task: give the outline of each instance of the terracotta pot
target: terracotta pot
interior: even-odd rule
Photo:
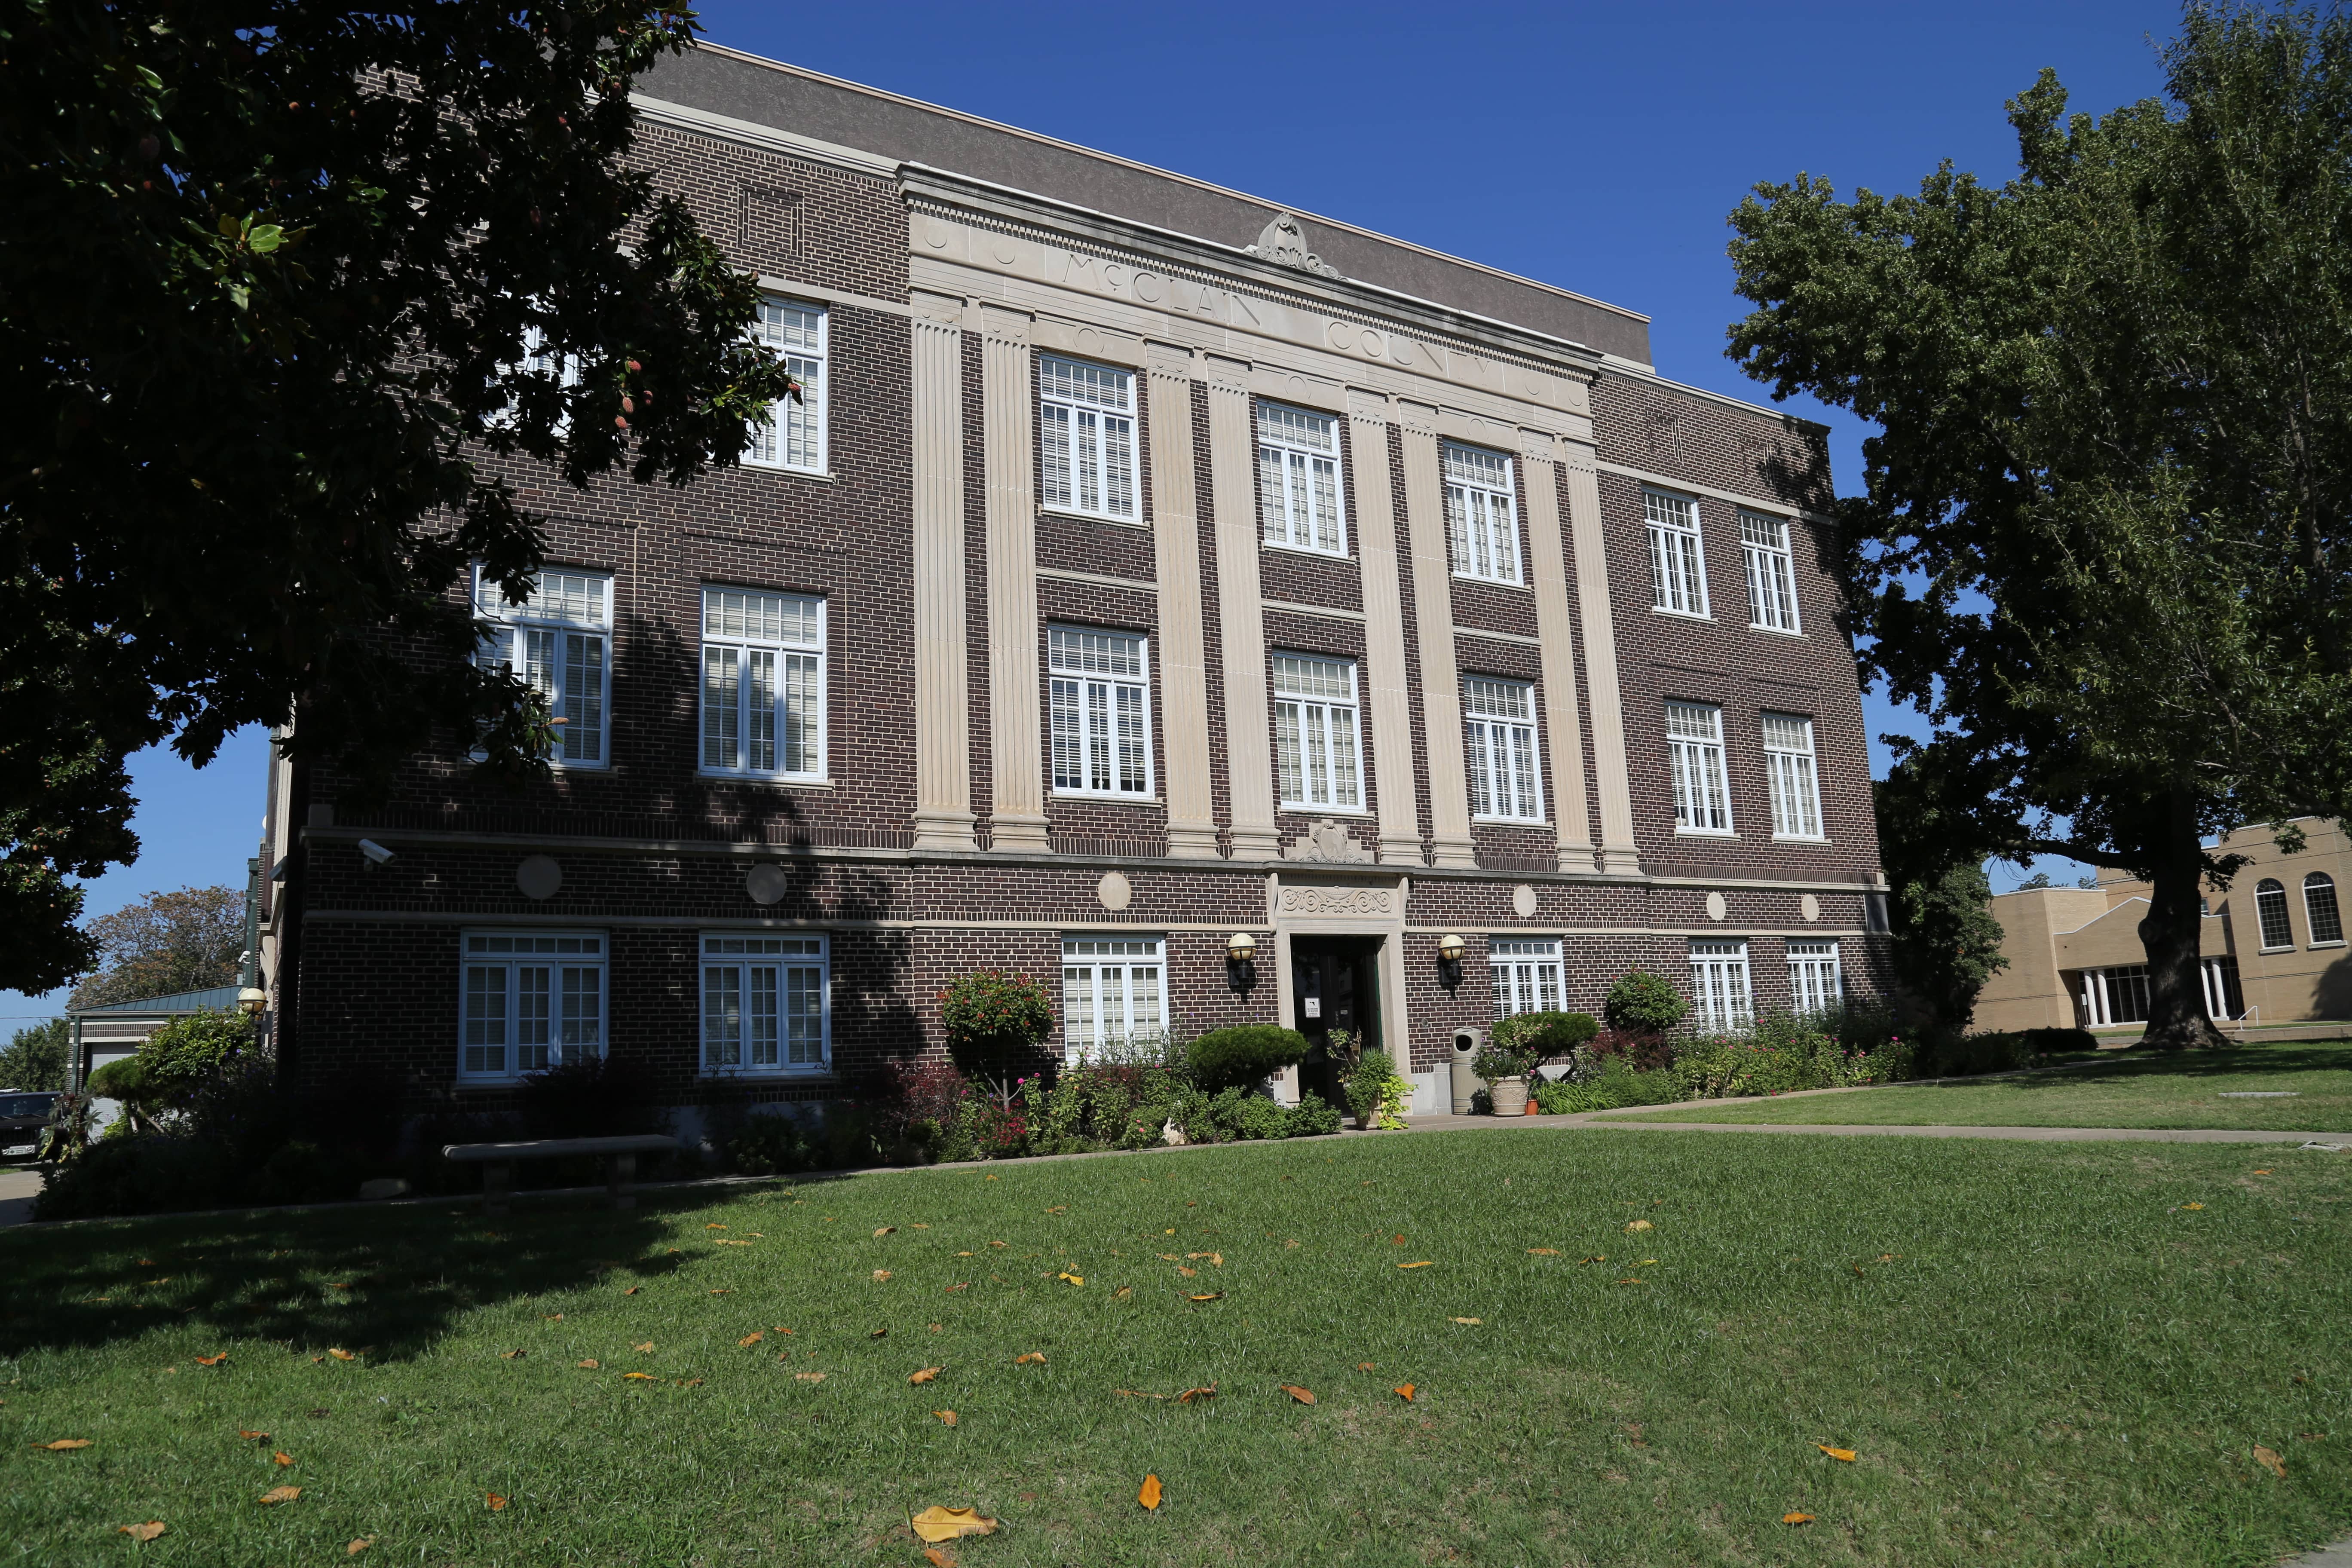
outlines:
[[[1529,1108],[1527,1080],[1522,1077],[1509,1077],[1496,1081],[1490,1086],[1494,1112],[1496,1116],[1518,1116],[1526,1114]]]
[[[1532,1116],[1539,1114],[1539,1107],[1531,1093],[1525,1106],[1523,1114]]]

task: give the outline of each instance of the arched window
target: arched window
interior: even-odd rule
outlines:
[[[2313,872],[2303,882],[2310,942],[2315,944],[2339,942],[2344,939],[2335,885],[2331,877],[2322,872]]]
[[[2287,906],[2283,884],[2274,879],[2264,879],[2256,887],[2255,900],[2263,949],[2266,951],[2291,948],[2293,941]]]

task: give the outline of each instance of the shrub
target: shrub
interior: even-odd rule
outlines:
[[[1609,1060],[1622,1058],[1640,1071],[1660,1070],[1671,1066],[1675,1055],[1675,1044],[1661,1033],[1610,1027],[1599,1032],[1585,1048],[1598,1068],[1604,1068]]]
[[[1516,1014],[1495,1024],[1492,1033],[1496,1046],[1526,1055],[1532,1068],[1570,1057],[1576,1049],[1592,1040],[1599,1034],[1600,1025],[1587,1014],[1556,1011]]]
[[[729,1171],[750,1175],[786,1174],[814,1168],[814,1153],[808,1141],[789,1117],[772,1114],[746,1116],[740,1130],[723,1144],[721,1154]]]
[[[1051,1002],[1042,985],[1024,974],[1009,974],[998,970],[981,970],[956,979],[940,996],[948,1050],[958,1068],[968,1076],[987,1079],[997,1092],[1001,1109],[1010,1111],[1015,1075],[1036,1060],[1040,1046],[1051,1036],[1055,1022]]]
[[[534,1138],[587,1138],[666,1131],[668,1119],[659,1104],[658,1085],[649,1067],[635,1058],[583,1057],[522,1078],[519,1100],[526,1135]]]
[[[1286,1112],[1284,1136],[1290,1137],[1326,1135],[1336,1133],[1340,1130],[1343,1116],[1338,1107],[1329,1105],[1311,1091],[1303,1094],[1300,1102]]]
[[[1189,1048],[1189,1068],[1194,1082],[1213,1092],[1233,1087],[1253,1087],[1273,1074],[1297,1064],[1307,1053],[1307,1042],[1300,1032],[1274,1026],[1238,1026],[1209,1032],[1193,1038]]]
[[[1588,1108],[1581,1102],[1588,1097],[1576,1082],[1538,1078],[1530,1083],[1530,1097],[1537,1104],[1538,1114],[1547,1115],[1570,1114]]]
[[[1636,968],[1612,985],[1604,1001],[1604,1017],[1612,1029],[1638,1034],[1663,1035],[1681,1023],[1688,1013],[1688,1004],[1669,980]]]
[[[1344,1080],[1344,1092],[1349,1110],[1360,1127],[1378,1127],[1389,1131],[1402,1127],[1402,1111],[1412,1092],[1412,1083],[1399,1073],[1391,1058],[1382,1050],[1363,1050]]]
[[[2077,1027],[2037,1027],[2022,1031],[2020,1037],[2027,1058],[2036,1058],[2095,1052],[2099,1048],[2096,1037],[2087,1030]]]

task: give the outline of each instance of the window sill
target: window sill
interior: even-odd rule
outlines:
[[[2346,942],[2340,939],[2336,941],[2310,942],[2306,944],[2306,951],[2316,951],[2326,949],[2341,949],[2347,945]]]
[[[2259,955],[2270,955],[2294,952],[2297,950],[2291,944],[2286,946],[2277,947],[2263,947],[2257,950]]]
[[[782,1068],[704,1068],[698,1070],[698,1078],[705,1081],[717,1082],[742,1081],[756,1082],[832,1081],[835,1076],[829,1065]]]
[[[1039,511],[1040,517],[1051,517],[1139,530],[1149,531],[1150,524],[1139,518],[1126,518],[1087,513],[1076,510],[1041,505]]]
[[[1451,574],[1454,580],[1477,584],[1493,588],[1533,594],[1532,586],[1524,581],[1497,579],[1455,571]]]
[[[1825,836],[1785,835],[1775,833],[1770,839],[1775,843],[1782,843],[1823,846],[1829,846],[1833,842]]]
[[[1675,830],[1676,837],[1711,838],[1731,840],[1739,837],[1736,830],[1696,828],[1677,826]]]
[[[1288,802],[1283,802],[1278,806],[1278,813],[1308,817],[1340,816],[1371,819],[1376,814],[1366,808],[1351,808]]]
[[[705,771],[698,771],[697,777],[709,784],[726,784],[768,788],[829,790],[837,787],[836,782],[829,777],[809,778],[782,775],[760,775]]]
[[[1345,551],[1336,552],[1267,540],[1261,537],[1261,545],[1263,549],[1297,555],[1322,561],[1357,565],[1356,558]]]
[[[1711,613],[1684,611],[1653,605],[1652,614],[1683,619],[1710,623],[1714,620]]]
[[[1474,826],[1536,829],[1548,827],[1553,825],[1546,818],[1517,818],[1499,816],[1474,815],[1472,819]]]
[[[1050,792],[1051,798],[1148,808],[1163,808],[1163,801],[1155,795],[1139,795],[1064,789],[1056,787]]]
[[[743,461],[738,465],[742,470],[793,478],[823,484],[833,484],[838,482],[837,477],[833,471],[803,469],[786,466]]]
[[[1751,622],[1748,627],[1751,631],[1765,635],[1782,637],[1793,640],[1803,640],[1803,634],[1801,629],[1794,630],[1765,626]]]

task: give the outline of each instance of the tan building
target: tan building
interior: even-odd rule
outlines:
[[[2240,1020],[2250,1027],[2277,1023],[2352,1018],[2352,954],[2347,954],[2338,889],[2352,876],[2352,839],[2336,821],[2298,819],[2307,839],[2301,854],[2284,856],[2267,828],[2249,828],[2221,841],[2221,847],[2251,858],[2226,890],[2208,885],[2200,946],[2208,1005],[2214,1018]],[[2011,964],[1990,983],[1978,1002],[1974,1024],[1984,1030],[2078,1026],[2094,1029],[2137,1029],[2148,1015],[2146,956],[2137,928],[2147,910],[2150,888],[2143,881],[2106,872],[2096,887],[2019,889],[1992,900]]]

